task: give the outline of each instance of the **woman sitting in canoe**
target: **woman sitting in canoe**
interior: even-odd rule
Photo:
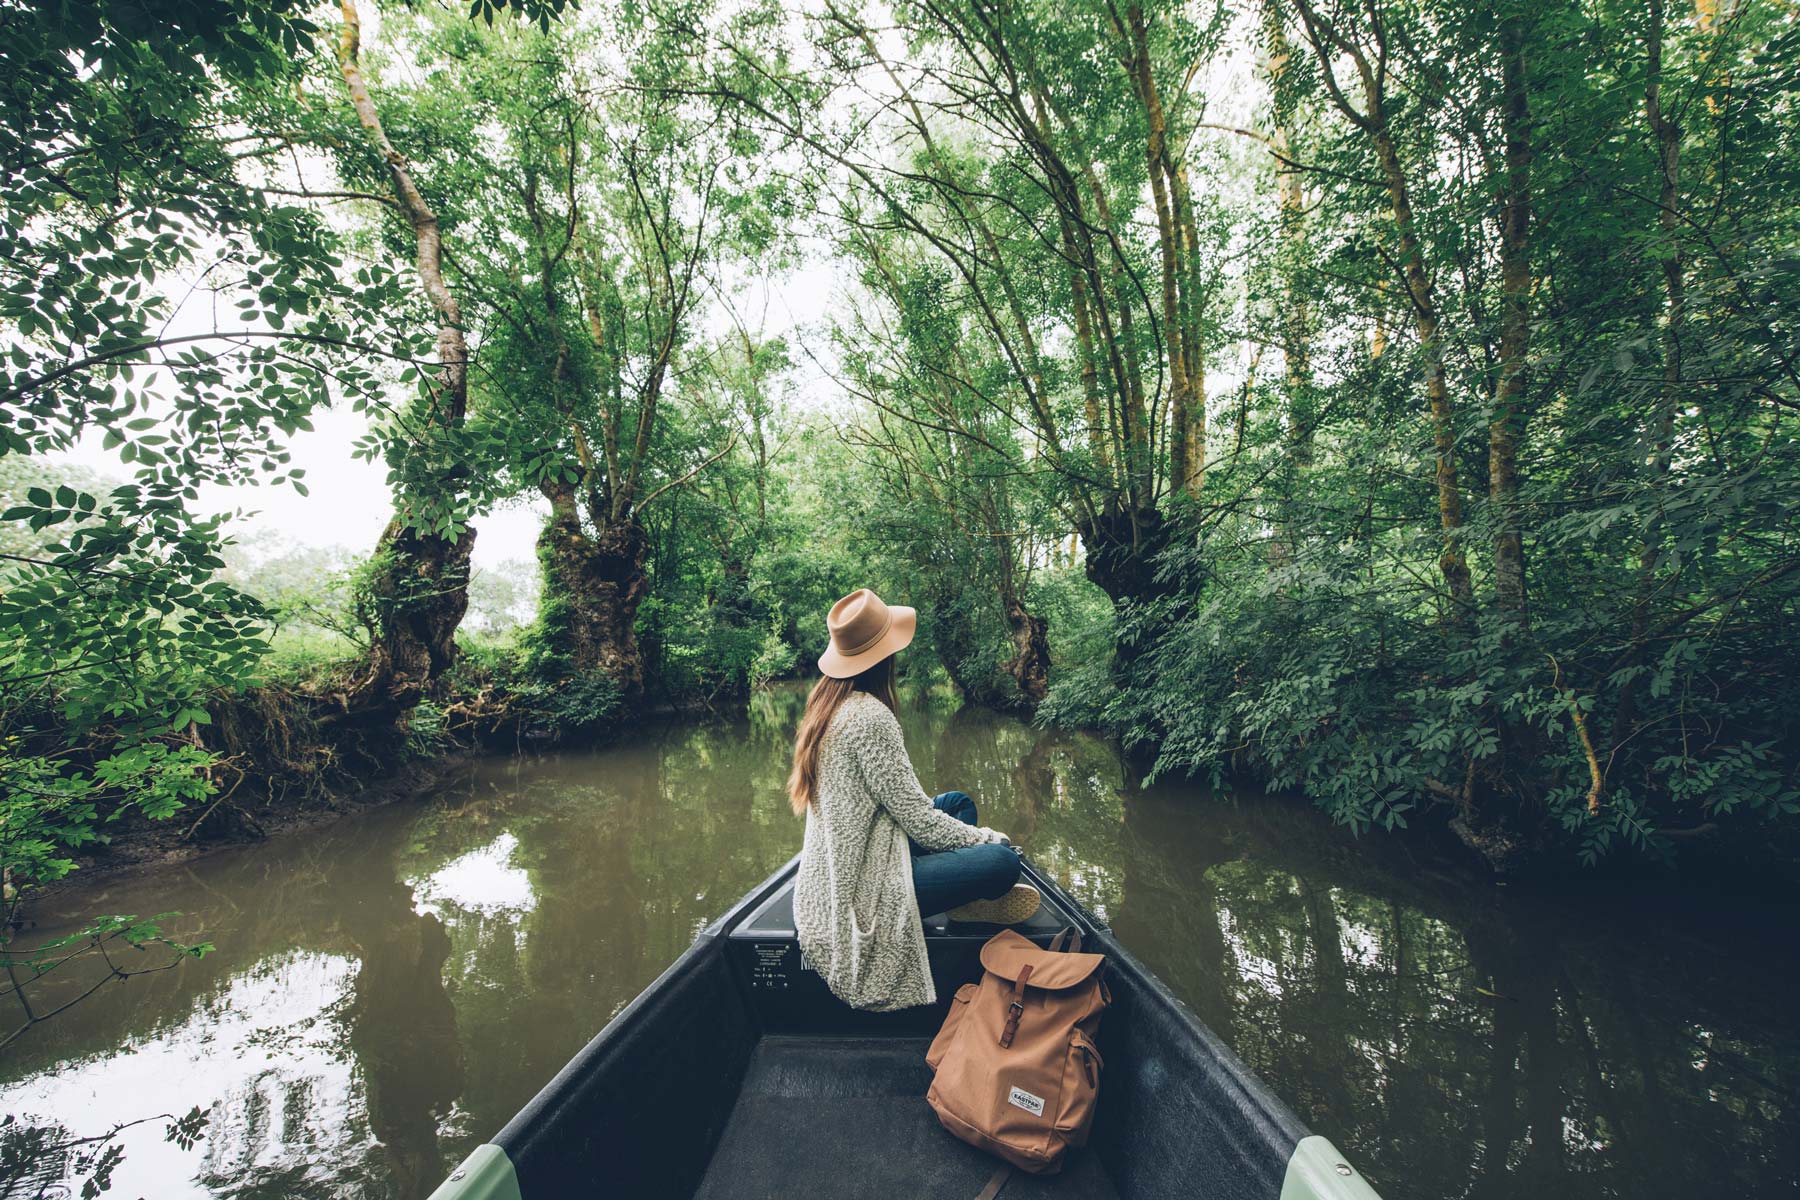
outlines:
[[[977,825],[972,798],[956,790],[931,798],[921,788],[907,754],[894,707],[892,656],[911,641],[916,627],[915,609],[886,603],[866,588],[839,599],[826,618],[830,639],[799,727],[789,788],[791,804],[807,821],[794,898],[796,931],[807,960],[842,1000],[860,1009],[889,1010],[933,1003],[936,998],[927,960],[921,917],[947,911],[952,920],[1009,924],[1029,918],[1040,904],[1037,889],[1018,883],[1021,861],[1004,833]]]

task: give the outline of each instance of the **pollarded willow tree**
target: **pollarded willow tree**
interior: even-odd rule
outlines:
[[[114,821],[166,818],[215,794],[234,776],[204,732],[223,703],[253,682],[268,645],[268,609],[221,576],[228,518],[204,511],[201,488],[286,484],[305,494],[304,472],[290,468],[286,442],[329,400],[376,414],[389,408],[384,381],[424,356],[405,308],[406,280],[383,262],[361,263],[325,206],[367,197],[295,178],[289,163],[305,132],[289,118],[309,61],[329,52],[330,36],[301,5],[195,0],[173,7],[81,3],[0,11],[0,72],[8,81],[0,130],[0,279],[0,457],[27,480],[0,525],[0,818],[0,960],[23,1021],[5,1041],[58,1009],[33,1005],[33,982],[90,950],[161,940],[154,924],[119,915],[25,956],[11,951],[18,907],[37,885],[64,876]],[[125,483],[47,482],[46,459],[86,447],[115,457]],[[547,19],[555,5],[515,4]]]
[[[986,352],[1005,367],[1009,386],[974,401],[1000,405],[1052,483],[1047,493],[1085,544],[1088,576],[1119,604],[1156,596],[1155,555],[1168,543],[1173,498],[1199,496],[1205,473],[1205,360],[1212,279],[1184,148],[1197,112],[1188,68],[1212,41],[1212,27],[1193,24],[1184,9],[1107,5],[1070,11],[1050,6],[896,5],[865,14],[832,4],[812,24],[823,67],[807,80],[765,69],[763,94],[727,93],[766,124],[806,144],[835,191],[856,193],[857,222],[882,235],[915,243],[941,260],[975,320]],[[829,103],[801,102],[821,80],[829,85]],[[1155,218],[1153,236],[1133,220],[1145,202]]]
[[[779,236],[769,214],[776,192],[751,134],[698,85],[712,68],[683,25],[653,13],[607,12],[544,28],[476,25],[439,14],[388,15],[424,78],[394,72],[379,81],[380,98],[418,148],[409,153],[376,140],[379,157],[343,156],[352,179],[376,169],[392,178],[404,222],[387,220],[385,234],[416,242],[424,289],[440,322],[439,374],[428,382],[412,427],[388,435],[389,458],[405,508],[384,543],[416,542],[393,556],[392,575],[420,597],[391,622],[450,650],[465,600],[470,515],[500,496],[529,491],[547,498],[552,512],[538,544],[546,581],[536,663],[548,677],[607,675],[628,698],[645,683],[635,621],[648,585],[644,513],[731,449],[734,430],[709,445],[682,400],[683,356],[716,287]]]
[[[941,260],[870,224],[848,206],[838,216],[846,232],[839,250],[861,266],[866,303],[855,307],[834,327],[842,384],[866,406],[870,416],[845,434],[873,485],[857,506],[867,537],[912,566],[913,595],[928,607],[930,636],[944,667],[967,699],[1000,707],[1036,708],[1047,691],[1051,663],[1044,619],[1027,608],[1031,576],[1064,528],[1037,475],[1028,437],[1022,439],[1006,400],[1014,380]],[[1002,641],[1010,650],[995,663],[991,647]]]
[[[647,590],[645,511],[723,457],[737,441],[735,429],[711,446],[696,438],[698,413],[683,410],[679,375],[713,287],[773,236],[760,190],[767,184],[733,115],[694,95],[688,81],[707,69],[677,28],[648,23],[616,31],[627,68],[598,83],[595,110],[564,125],[590,131],[590,139],[569,144],[564,178],[575,181],[560,203],[536,199],[529,204],[547,327],[556,338],[546,418],[525,471],[552,502],[554,514],[541,545],[551,600],[567,617],[564,648],[575,670],[603,669],[632,694],[642,688],[642,666],[634,630],[638,606]]]
[[[475,110],[440,110],[422,125],[416,99],[383,78],[385,41],[401,45],[419,23],[404,12],[383,13],[376,34],[364,26],[374,7],[341,0],[332,27],[302,46],[285,87],[262,89],[242,118],[272,143],[270,171],[282,194],[304,199],[315,213],[336,205],[371,218],[344,236],[371,261],[352,278],[386,280],[386,294],[361,310],[361,336],[392,356],[390,369],[343,378],[361,386],[373,425],[358,453],[385,461],[396,507],[356,587],[358,616],[368,633],[368,650],[350,678],[329,697],[337,713],[379,726],[399,719],[436,688],[457,657],[456,631],[468,606],[469,561],[475,535],[471,520],[496,499],[493,447],[470,420],[472,347],[463,284],[453,267],[461,223],[473,215],[457,206],[457,185],[439,145],[474,145],[481,137]],[[521,10],[540,30],[548,30],[564,6],[562,0],[477,7],[491,29],[495,15],[508,8]],[[473,37],[473,19],[460,24]]]
[[[89,950],[161,940],[154,925],[118,915],[29,955],[11,950],[18,907],[36,886],[65,875],[110,819],[167,817],[216,788],[216,759],[199,735],[217,691],[247,685],[267,644],[264,606],[219,578],[226,522],[196,505],[203,485],[304,484],[287,466],[286,438],[306,426],[335,378],[349,403],[379,405],[376,365],[395,352],[397,330],[381,316],[398,292],[389,271],[344,278],[341,239],[267,167],[284,143],[280,132],[255,119],[266,96],[287,87],[318,30],[292,4],[195,3],[168,17],[118,6],[16,7],[0,13],[0,65],[9,83],[1,125],[0,288],[0,453],[17,468],[95,441],[130,477],[116,486],[27,486],[0,520],[17,531],[0,559],[0,957],[21,1022],[0,1036],[6,1042],[57,1009],[33,1004],[33,982]]]
[[[375,161],[362,163],[364,173],[385,176],[397,215],[411,236],[418,286],[436,321],[435,368],[422,377],[417,399],[383,439],[398,508],[381,535],[360,596],[372,635],[364,668],[346,690],[344,705],[348,711],[399,715],[416,705],[455,661],[456,631],[468,607],[469,564],[476,534],[469,522],[470,448],[465,433],[469,404],[469,349],[458,292],[446,278],[444,238],[440,216],[422,192],[405,157],[389,139],[363,67],[361,20],[354,0],[342,0],[337,56],[349,104],[364,135],[362,148]]]

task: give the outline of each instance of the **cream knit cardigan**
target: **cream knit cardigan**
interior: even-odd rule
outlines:
[[[807,964],[823,976],[833,993],[855,1008],[883,1011],[933,1003],[936,999],[913,884],[908,837],[932,852],[1009,839],[996,830],[968,825],[935,808],[917,780],[906,751],[899,721],[883,702],[867,692],[853,692],[842,704],[820,742],[815,800],[808,812],[794,899],[796,930]]]

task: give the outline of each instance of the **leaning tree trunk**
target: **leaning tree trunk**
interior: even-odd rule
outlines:
[[[1147,131],[1145,156],[1157,226],[1161,266],[1163,334],[1167,349],[1171,394],[1170,467],[1172,492],[1197,494],[1201,464],[1190,464],[1189,458],[1197,439],[1189,432],[1195,409],[1181,294],[1181,235],[1170,183],[1176,176],[1169,163],[1168,136],[1165,113],[1154,81],[1142,7],[1134,3],[1127,7],[1128,28],[1119,29],[1126,44],[1122,54],[1145,117]],[[1200,439],[1204,436],[1202,400]]]
[[[951,603],[959,593],[959,581],[936,578],[926,599],[930,609],[931,640],[938,660],[965,703],[1003,710],[1009,706],[1010,698],[996,675],[989,669],[976,625],[967,618],[967,610],[958,611]]]
[[[544,574],[543,629],[549,647],[565,660],[568,671],[575,677],[601,671],[614,679],[628,699],[641,695],[644,683],[643,662],[635,631],[636,614],[649,585],[645,565],[649,545],[646,531],[633,515],[615,523],[597,523],[592,535],[583,527],[572,487],[554,483],[542,487],[552,506],[552,515],[539,537],[538,547]]]
[[[1383,170],[1397,231],[1399,256],[1414,309],[1432,425],[1440,523],[1444,536],[1438,564],[1451,598],[1450,624],[1459,625],[1466,621],[1473,608],[1472,580],[1460,539],[1463,522],[1461,493],[1455,457],[1455,415],[1444,356],[1442,319],[1435,293],[1424,263],[1424,250],[1416,234],[1407,180],[1391,135],[1384,124],[1374,130],[1377,156]]]
[[[363,670],[344,698],[348,710],[402,713],[418,703],[456,659],[455,633],[468,607],[469,560],[476,533],[468,527],[452,539],[418,529],[401,514],[394,517],[381,537],[368,590],[368,613],[374,634]],[[424,199],[401,156],[386,136],[359,63],[360,21],[352,0],[341,0],[344,24],[339,43],[341,69],[353,107],[372,145],[387,165],[399,207],[415,232],[417,275],[440,323],[436,343],[439,371],[434,387],[432,421],[447,430],[460,427],[467,412],[467,354],[459,306],[443,277],[441,232],[437,216]]]
[[[1015,652],[1005,669],[1017,684],[1020,706],[1034,711],[1047,693],[1050,658],[1047,637],[1047,622],[1045,618],[1031,614],[1018,599],[1009,599],[1006,604],[1006,618],[1011,629]]]
[[[396,516],[386,527],[378,544],[373,569],[362,599],[375,632],[362,673],[346,698],[348,710],[404,712],[417,704],[455,661],[458,651],[454,635],[467,610],[470,557],[476,533],[469,528],[454,540],[420,532]]]
[[[1271,90],[1276,96],[1274,130],[1271,140],[1279,205],[1277,231],[1279,254],[1282,264],[1283,313],[1280,329],[1289,412],[1287,439],[1289,457],[1297,474],[1304,474],[1313,464],[1316,416],[1313,410],[1311,344],[1311,295],[1301,268],[1305,253],[1305,198],[1302,172],[1292,159],[1297,141],[1293,108],[1283,98],[1283,80],[1291,62],[1291,53],[1278,12],[1273,5],[1265,6],[1265,25],[1270,45],[1266,71]]]
[[[1425,251],[1415,223],[1408,177],[1401,161],[1385,107],[1385,70],[1371,64],[1369,55],[1336,24],[1322,18],[1309,0],[1295,0],[1295,7],[1317,56],[1317,65],[1335,106],[1371,140],[1381,172],[1394,225],[1400,271],[1414,312],[1433,435],[1437,496],[1443,540],[1438,565],[1450,594],[1449,624],[1464,628],[1473,611],[1472,579],[1462,544],[1462,501],[1455,456],[1456,417],[1445,361],[1443,317],[1425,261]],[[1353,62],[1362,81],[1366,109],[1358,111],[1338,84],[1333,63],[1340,54]],[[1380,60],[1388,52],[1379,23],[1372,28]]]

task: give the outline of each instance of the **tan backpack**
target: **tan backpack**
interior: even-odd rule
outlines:
[[[1010,929],[991,938],[980,951],[983,979],[958,988],[945,1021],[928,1050],[927,1063],[936,1073],[927,1097],[944,1127],[964,1141],[988,1151],[1030,1174],[1058,1172],[1066,1149],[1085,1144],[1095,1111],[1102,1061],[1095,1043],[1102,1012],[1111,999],[1102,977],[1104,955],[1079,953],[1081,936],[1078,930],[1064,930],[1045,950]],[[1062,952],[1066,937],[1071,952]]]

